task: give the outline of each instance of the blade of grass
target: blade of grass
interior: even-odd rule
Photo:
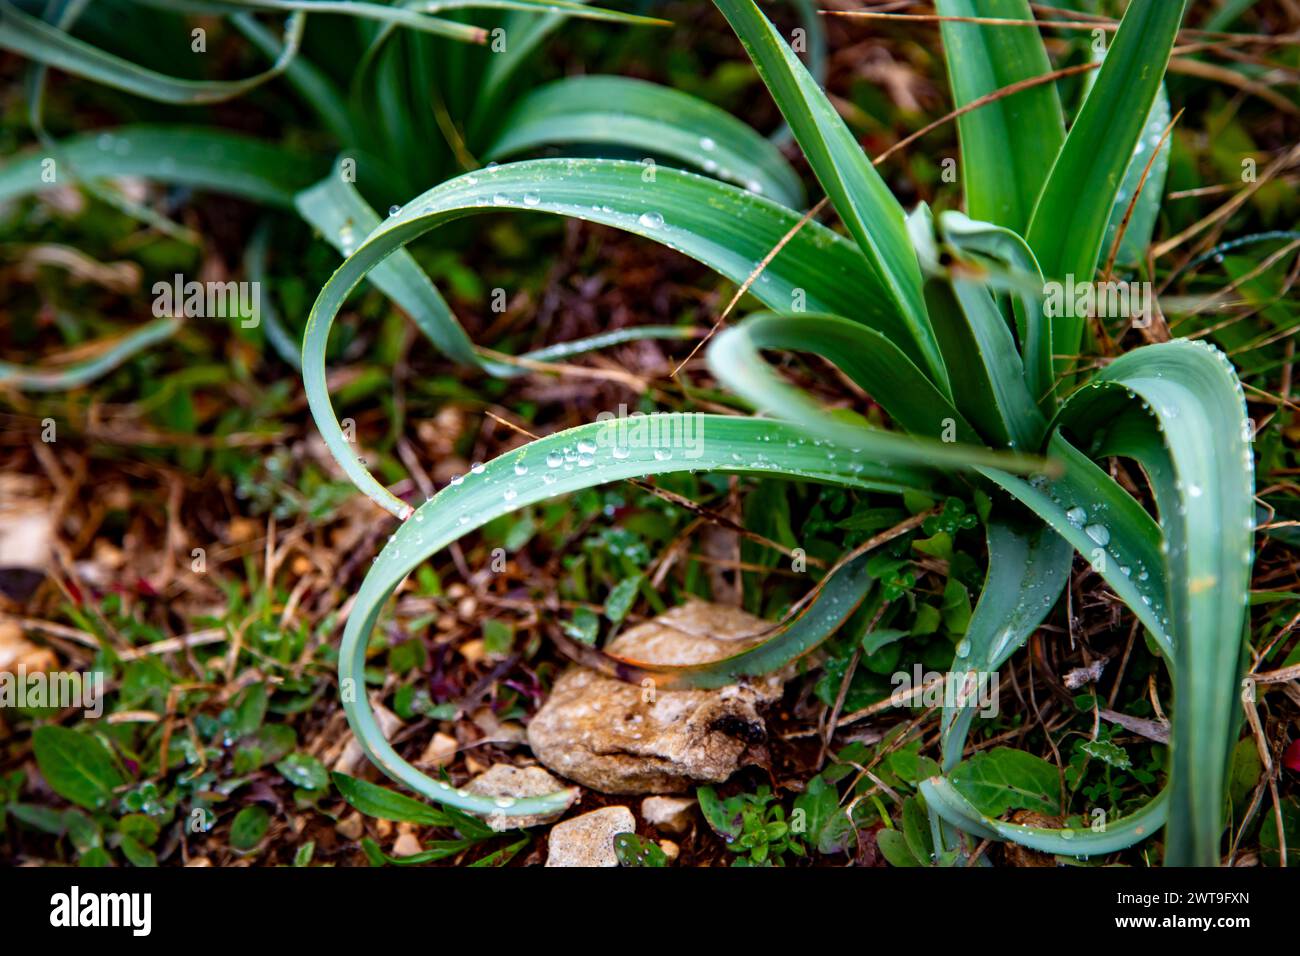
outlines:
[[[246,93],[284,72],[297,54],[305,21],[303,14],[295,13],[287,19],[284,31],[284,45],[278,60],[266,71],[238,81],[205,81],[181,79],[146,69],[76,38],[55,27],[25,13],[6,0],[0,0],[0,48],[65,72],[149,99],[169,103],[193,105],[221,102]]]
[[[1072,275],[1077,283],[1091,281],[1097,268],[1105,235],[1122,181],[1133,160],[1135,150],[1158,93],[1183,13],[1186,0],[1163,0],[1157,3],[1131,3],[1111,44],[1096,81],[1064,143],[1036,205],[1026,237],[1047,279],[1063,281]],[[1084,318],[1060,317],[1053,328],[1053,345],[1059,356],[1057,370],[1068,370],[1082,347]]]
[[[0,386],[9,386],[28,391],[52,392],[74,389],[102,377],[120,366],[134,355],[175,334],[182,324],[179,318],[165,317],[151,322],[106,345],[100,354],[58,369],[29,368],[0,361]]]
[[[564,79],[537,89],[517,102],[483,158],[497,160],[548,145],[574,143],[615,145],[675,159],[718,178],[762,194],[791,208],[802,208],[806,197],[798,177],[778,149],[742,122],[701,99],[657,84],[617,76],[583,76]]]
[[[1099,381],[1139,397],[1155,419],[1146,433],[1129,430],[1125,444],[1112,446],[1143,462],[1151,476],[1165,538],[1176,679],[1172,747],[1170,822],[1165,864],[1210,866],[1218,863],[1229,754],[1240,726],[1239,700],[1254,528],[1254,469],[1244,397],[1232,365],[1222,353],[1200,342],[1181,340],[1131,351],[1101,371]],[[1089,389],[1072,398],[1063,417],[1072,423],[1095,419],[1106,409],[1089,407],[1104,390]]]
[[[1055,83],[1029,88],[958,118],[962,162],[961,166],[967,209],[972,219],[993,223],[1023,234],[1053,162],[1065,140],[1065,120]],[[947,69],[958,108],[1020,81],[1052,71],[1039,30],[1033,28],[942,22],[941,26]],[[937,0],[936,8],[942,16],[1033,20],[1028,0]]]
[[[72,137],[58,142],[59,156],[67,159],[72,172],[83,178],[139,177],[242,197],[256,202],[289,208],[296,192],[311,182],[320,169],[309,157],[246,136],[203,127],[165,126],[127,126]],[[46,155],[39,149],[19,155],[0,168],[0,202],[68,184],[55,166],[55,181],[47,181]]]
[[[865,255],[886,297],[902,318],[930,376],[942,388],[946,386],[946,368],[922,301],[920,270],[909,239],[902,208],[811,75],[752,0],[715,0],[746,48],[832,204]]]

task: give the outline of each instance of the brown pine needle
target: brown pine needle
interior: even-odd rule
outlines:
[[[1117,231],[1103,272],[1102,283],[1110,282],[1115,262],[1133,215],[1155,161],[1185,110],[1180,109],[1167,126],[1147,162],[1134,194],[1131,198]]]
[[[1014,83],[978,98],[938,119],[910,135],[883,152],[873,161],[873,165],[878,165],[891,156],[936,129],[966,114],[991,103],[1016,94],[1025,90],[1064,78],[1098,69],[1103,65],[1099,62],[1090,62],[1064,68]]]
[[[740,287],[709,331],[694,347],[687,357],[675,368],[670,377],[675,378],[684,366],[690,362],[704,345],[708,343],[725,322],[730,313],[772,261],[803,227],[827,205],[829,197],[824,197],[806,212],[762,259]]]
[[[1208,215],[1173,237],[1153,249],[1152,258],[1160,259],[1206,229],[1218,222],[1231,216],[1242,206],[1261,188],[1276,177],[1279,173],[1300,161],[1300,145],[1296,145],[1289,152],[1280,156],[1257,176],[1257,180],[1233,196],[1230,200]]]
[[[822,9],[817,11],[822,15],[864,19],[892,20],[914,22],[948,22],[983,25],[1034,28],[1053,28],[1090,31],[1099,30],[1114,32],[1118,30],[1118,23],[1109,21],[1055,20],[1028,20],[988,17],[972,17],[893,13],[870,11],[842,11]]]

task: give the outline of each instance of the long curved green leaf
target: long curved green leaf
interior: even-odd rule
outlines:
[[[953,430],[969,428],[948,402],[917,372],[925,383],[906,405],[900,389],[914,384],[905,364],[884,367],[900,356],[880,335],[830,315],[763,316],[751,329],[750,323],[728,330],[715,340],[708,354],[711,370],[722,383],[764,413],[802,424],[809,433],[851,447],[867,448],[892,460],[922,463],[935,467],[966,468],[984,465],[1029,471],[1043,466],[1037,458],[990,450],[978,444],[958,444],[917,436],[895,435],[867,425],[858,415],[830,414],[809,394],[785,381],[767,365],[758,351],[761,346],[780,347],[773,343],[795,341],[793,348],[825,354],[862,376],[860,384],[890,397],[877,399],[903,412],[907,418],[920,426],[920,435],[944,432],[951,421]],[[913,401],[934,397],[929,416]],[[782,329],[773,322],[790,321],[789,329]]]
[[[1173,642],[1170,636],[1167,583],[1161,550],[1163,539],[1157,524],[1121,486],[1057,432],[1049,444],[1048,454],[1063,467],[1061,476],[1053,480],[1042,477],[1025,481],[987,468],[980,471],[1027,506],[1075,548],[1131,609],[1152,634],[1169,661],[1173,662]]]
[[[987,525],[989,566],[984,586],[953,662],[954,673],[993,674],[1019,648],[1050,613],[1068,582],[1074,552],[1069,543],[1047,525],[1027,526],[1027,522],[995,514]],[[942,718],[942,767],[946,772],[956,765],[963,753],[967,732],[976,711],[975,705],[960,707],[945,703]]]
[[[777,148],[740,120],[697,97],[653,83],[618,76],[580,76],[560,80],[533,91],[516,103],[484,158],[501,159],[544,146],[558,144],[612,144],[670,157],[708,174],[765,195],[793,209],[803,208],[805,197],[799,178]]]
[[[712,179],[670,169],[658,169],[654,183],[645,182],[641,163],[606,160],[539,160],[492,167],[451,180],[416,198],[380,224],[352,252],[321,291],[308,319],[303,348],[304,379],[311,410],[328,446],[355,484],[377,503],[401,517],[410,509],[396,500],[365,470],[348,447],[332,411],[325,383],[325,350],[332,321],[351,289],[402,245],[443,223],[479,212],[514,210],[563,215],[613,226],[657,241],[703,262],[732,281],[742,282],[800,218],[781,205]],[[751,290],[762,301],[774,307],[787,307],[797,296],[806,298],[809,309],[865,316],[871,309],[859,296],[866,262],[852,245],[825,228],[809,222],[773,259]],[[899,453],[909,453],[913,446],[893,436],[885,436],[880,443]],[[883,331],[900,332],[896,315],[887,312],[878,316]]]
[[[389,4],[364,0],[136,0],[148,5],[200,14],[225,14],[255,11],[296,15],[344,15],[358,19],[399,26],[430,34],[473,43],[482,43],[487,35],[483,28],[432,16],[436,7],[458,7],[466,4],[421,3],[419,11],[412,9],[410,4]]]
[[[286,79],[312,107],[332,134],[342,143],[352,142],[355,135],[351,118],[342,94],[330,78],[306,57],[297,57],[291,62],[285,72]],[[270,30],[251,15],[241,13],[232,17],[232,23],[266,56],[275,62],[283,53],[285,44]]]
[[[958,120],[962,178],[968,213],[973,219],[993,223],[1023,234],[1055,159],[1065,140],[1064,116],[1056,84],[1049,83],[1031,87],[962,115]],[[1049,73],[1052,68],[1037,28],[954,22],[941,23],[947,68],[956,106],[961,107],[1013,84]],[[1029,0],[937,0],[936,11],[946,17],[1033,20]]]
[[[366,277],[403,309],[440,352],[458,362],[506,379],[525,373],[525,368],[481,358],[448,304],[408,251],[399,249],[371,271]],[[350,182],[334,173],[296,197],[299,213],[346,259],[379,224],[381,220]],[[557,361],[626,342],[648,339],[679,339],[693,334],[690,328],[647,326],[613,331],[539,349],[520,357],[531,362]]]
[[[148,323],[109,344],[96,356],[59,368],[25,367],[0,361],[0,386],[10,386],[29,391],[64,391],[82,386],[112,371],[134,355],[161,341],[171,337],[180,328],[181,320],[173,317],[164,317]]]
[[[925,309],[919,265],[907,231],[903,210],[815,80],[752,0],[715,0],[742,42],[794,134],[830,201],[866,256],[876,281],[861,293],[867,299],[879,295],[892,304],[903,319],[931,377],[942,387],[946,387],[946,369]]]
[[[432,780],[402,759],[385,739],[365,696],[366,643],[389,597],[404,578],[430,556],[497,517],[537,502],[609,482],[688,470],[702,470],[782,476],[857,488],[898,488],[919,477],[854,455],[846,448],[830,449],[806,440],[800,427],[752,418],[672,413],[657,416],[654,432],[621,432],[617,422],[596,422],[539,439],[489,462],[482,470],[444,488],[401,525],[375,561],[355,597],[340,646],[339,667],[340,689],[348,722],[365,753],[387,775],[427,798],[472,812],[523,815],[552,812],[568,805],[568,791],[506,803],[458,790],[446,782]]]
[[[758,352],[764,348],[814,353],[833,363],[887,411],[892,421],[909,433],[934,438],[943,437],[950,421],[954,439],[976,445],[982,440],[954,405],[888,337],[873,329],[841,317],[827,314],[801,312],[797,313],[756,313],[718,335],[709,352],[710,365],[721,382],[761,410],[781,416],[771,396],[791,388],[772,371],[765,370]]]
[[[590,6],[571,0],[406,0],[391,4],[368,2],[364,0],[138,0],[153,5],[203,12],[228,12],[232,10],[257,10],[271,12],[298,12],[316,14],[338,14],[460,39],[481,39],[482,29],[448,20],[437,20],[434,15],[472,9],[518,11],[535,15],[558,13],[573,17],[640,25],[667,26],[671,24],[663,19]]]
[[[379,263],[368,273],[367,278],[405,311],[420,330],[442,354],[461,364],[478,366],[480,362],[473,345],[442,296],[406,249],[397,249],[389,258]],[[365,201],[355,187],[336,170],[316,184],[298,195],[295,202],[300,215],[346,258],[351,255],[380,224],[380,217]]]
[[[94,179],[130,176],[185,185],[288,208],[292,206],[295,193],[310,183],[321,168],[311,158],[249,137],[202,127],[125,126],[76,136],[57,143],[58,155],[52,158],[39,149],[19,155],[0,168],[0,202],[64,185],[73,177]],[[46,159],[65,160],[70,169],[65,175],[54,165],[54,181],[48,181]]]
[[[297,54],[306,17],[300,13],[291,14],[285,24],[285,41],[280,57],[266,71],[241,80],[229,81],[208,81],[181,79],[153,71],[106,52],[22,11],[6,0],[0,0],[0,48],[16,53],[34,61],[135,95],[162,102],[193,105],[220,102],[242,95],[284,72]]]
[[[1172,749],[1172,803],[1166,858],[1168,865],[1213,865],[1218,862],[1228,758],[1240,724],[1237,699],[1244,652],[1243,637],[1252,558],[1254,466],[1243,392],[1230,362],[1221,352],[1200,342],[1176,341],[1128,352],[1101,372],[1099,390],[1086,389],[1070,399],[1062,419],[1081,428],[1102,429],[1111,404],[1103,399],[1108,385],[1139,397],[1153,418],[1153,426],[1144,433],[1129,428],[1122,442],[1110,439],[1111,449],[1139,459],[1151,476],[1165,536],[1176,677]]]
[[[1036,205],[1026,237],[1046,277],[1059,281],[1073,275],[1076,282],[1091,282],[1099,262],[1103,242],[1120,187],[1157,96],[1185,8],[1185,0],[1130,3],[1094,85],[1068,135]],[[1071,366],[1082,345],[1084,318],[1062,317],[1057,320],[1053,335],[1059,370]]]
[[[809,605],[790,621],[777,628],[761,643],[721,660],[691,665],[660,665],[618,657],[566,639],[566,652],[584,666],[628,682],[642,684],[648,680],[657,688],[673,690],[697,688],[712,689],[734,684],[744,678],[771,674],[809,653],[830,637],[850,619],[868,593],[875,580],[867,573],[868,555],[864,554],[847,563],[832,575]]]
[[[921,782],[919,787],[928,807],[946,821],[979,838],[1014,842],[1041,852],[1069,856],[1097,856],[1123,849],[1149,837],[1165,825],[1170,812],[1168,790],[1164,790],[1141,809],[1119,820],[1108,821],[1104,830],[1096,831],[1089,828],[1043,828],[1003,822],[982,814],[944,777],[933,777]]]

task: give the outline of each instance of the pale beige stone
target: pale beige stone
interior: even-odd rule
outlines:
[[[690,826],[696,801],[690,797],[651,796],[645,799],[641,806],[641,817],[662,832],[680,834],[686,831]]]
[[[58,668],[58,659],[52,651],[29,642],[23,635],[21,627],[14,621],[0,621],[0,673],[6,672],[14,674],[44,672]]]
[[[627,794],[683,792],[695,782],[724,782],[767,737],[760,708],[780,699],[786,675],[778,674],[713,690],[659,690],[626,683],[575,665],[560,675],[547,702],[528,725],[528,741],[538,759],[554,772],[603,793]],[[691,602],[617,636],[607,649],[616,656],[651,663],[679,665],[709,662],[731,656],[764,639],[771,624],[733,607]]]
[[[346,742],[332,766],[333,770],[344,773],[351,774],[365,764],[365,754],[360,744],[349,730],[345,738]],[[370,699],[378,725],[384,738],[390,741],[403,724],[399,717],[380,703],[378,693],[372,693]]]
[[[635,817],[627,806],[607,806],[555,825],[549,832],[547,867],[615,867],[620,866],[614,844],[616,834],[635,831]]]
[[[423,851],[422,847],[410,824],[399,824],[399,835],[392,847],[392,856],[400,858],[413,856]]]
[[[364,822],[360,813],[354,811],[337,822],[335,826],[336,832],[349,841],[359,840],[364,830]]]
[[[567,789],[570,796],[562,808],[553,813],[543,815],[509,816],[503,813],[495,813],[486,817],[486,822],[491,829],[499,832],[542,825],[556,820],[573,805],[578,796],[576,789],[568,787],[541,767],[515,767],[508,764],[498,763],[468,783],[465,788],[470,793],[482,796],[515,799],[546,795]]]
[[[458,749],[458,741],[450,735],[442,732],[437,732],[430,741],[420,759],[420,764],[427,767],[440,768],[449,764],[454,759]]]

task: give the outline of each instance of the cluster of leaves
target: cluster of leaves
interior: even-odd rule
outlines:
[[[784,809],[768,786],[762,786],[752,793],[741,793],[721,799],[712,787],[699,787],[696,792],[702,814],[709,825],[724,841],[728,850],[737,855],[731,865],[737,867],[782,866],[786,864],[786,853],[797,859],[806,855],[803,835],[786,818]]]
[[[283,718],[311,707],[321,692],[316,682],[303,677],[278,680],[273,705],[271,688],[262,680],[248,685],[225,706],[214,710],[215,697],[204,685],[187,686],[153,656],[122,663],[104,651],[96,664],[118,684],[105,713],[148,711],[173,714],[182,730],[172,735],[164,722],[87,722],[75,727],[47,723],[35,727],[32,736],[33,753],[44,784],[74,807],[58,812],[25,798],[21,772],[8,777],[3,803],[7,814],[19,823],[58,838],[83,865],[105,865],[121,857],[135,865],[152,865],[160,849],[170,854],[187,835],[210,835],[224,817],[229,848],[240,853],[258,853],[272,823],[263,783],[269,778],[285,784],[297,809],[314,809],[329,791],[326,771],[317,758],[300,750],[297,732]],[[259,645],[254,651],[267,667],[297,660],[301,649],[268,630],[260,639],[257,628],[248,628],[247,639]],[[122,623],[120,615],[104,619],[82,612],[85,619]],[[216,679],[224,656],[209,661]],[[48,714],[28,712],[25,716],[36,719]],[[273,708],[278,720],[267,720]]]
[[[976,273],[1012,280],[1094,275],[1098,250],[1116,238],[1123,195],[1146,165],[1143,145],[1160,116],[1160,75],[1183,5],[1132,6],[1094,83],[1052,86],[962,117],[961,130],[967,208],[978,222],[922,209],[906,218],[807,72],[748,0],[719,0],[779,103],[854,242],[810,223],[753,290],[777,315],[755,316],[719,339],[710,355],[717,376],[752,405],[799,424],[799,430],[723,423],[705,461],[669,466],[640,455],[605,471],[601,480],[656,475],[696,500],[725,493],[725,479],[685,474],[684,467],[779,475],[832,485],[813,492],[761,477],[745,499],[745,523],[761,535],[830,563],[880,530],[931,509],[920,530],[879,547],[866,561],[862,605],[834,640],[816,693],[829,707],[847,680],[849,710],[880,700],[900,665],[999,667],[1053,608],[1078,549],[1132,609],[1186,686],[1213,687],[1201,700],[1177,691],[1170,862],[1216,859],[1216,794],[1237,806],[1251,771],[1244,756],[1225,783],[1221,769],[1235,729],[1230,717],[1241,620],[1243,518],[1250,523],[1249,486],[1204,462],[1196,432],[1234,437],[1243,421],[1235,372],[1222,361],[1175,346],[1127,356],[1061,403],[1080,378],[1062,359],[1085,344],[1082,321],[1045,327],[1031,297],[991,291],[968,278]],[[793,209],[667,171],[650,190],[638,164],[541,162],[506,166],[432,190],[383,225],[331,176],[299,196],[300,211],[348,257],[312,310],[319,331],[308,339],[307,389],[318,423],[349,476],[397,515],[409,515],[341,442],[323,373],[331,316],[365,275],[406,308],[446,354],[476,365],[449,310],[400,247],[409,235],[481,208],[513,205],[604,222],[682,248],[737,282],[798,221]],[[882,850],[893,863],[950,862],[956,850],[947,827],[1064,850],[1086,842],[1087,807],[1164,816],[1160,797],[1146,804],[1167,764],[1162,747],[1130,751],[1103,727],[1072,743],[1063,794],[1054,768],[1027,753],[1001,748],[959,761],[968,724],[945,708],[942,763],[899,749],[845,757],[811,783],[795,808],[825,824],[809,830],[808,845],[839,847],[849,825],[880,822]],[[481,524],[485,534],[516,552],[534,536],[601,516],[618,518],[616,530],[588,532],[566,562],[562,595],[579,606],[565,624],[570,637],[594,646],[643,600],[655,611],[668,602],[645,579],[650,556],[667,540],[662,503],[587,488],[594,478],[566,477],[548,490],[530,480],[509,485],[511,506],[496,500],[512,466],[526,457],[536,478],[548,451],[579,439],[571,434],[538,444],[438,498],[421,531],[408,521],[362,590],[342,654],[342,671],[376,685],[383,676],[364,654],[379,607],[414,562]],[[960,103],[1049,68],[1035,31],[999,34],[971,25],[944,24],[952,83]],[[759,349],[799,349],[834,359],[917,441],[890,441],[855,415],[828,415],[761,365]],[[769,793],[711,801],[745,861],[762,864],[800,853],[802,843]],[[1253,260],[1229,255],[1220,263],[1269,319],[1269,340],[1242,367],[1258,374],[1277,367],[1283,346],[1271,337],[1294,326],[1282,266],[1248,280]],[[321,481],[299,495],[268,461],[265,476],[246,470],[239,483],[260,511],[319,518],[337,502],[337,486]],[[308,801],[322,775],[255,731],[241,731],[233,765],[241,775],[273,763]],[[873,761],[879,778],[903,797],[898,826],[873,792],[841,814],[837,786],[855,764]],[[515,137],[533,147],[565,139],[586,108],[578,89],[537,131],[522,103]],[[1160,525],[1095,463],[1115,456],[1135,459],[1151,477]],[[407,41],[389,58],[384,34],[360,33],[372,76],[419,69],[426,48]],[[266,608],[251,608],[254,643],[272,663],[297,659],[306,633],[278,634]],[[191,380],[171,382],[156,406],[170,428],[194,429]],[[946,0],[941,13],[1030,16],[1022,0]],[[447,855],[471,848],[474,819],[450,807],[418,822],[455,829]],[[1154,222],[1151,188],[1119,258],[1135,270]],[[243,848],[257,846],[268,825],[266,811],[254,804],[237,813],[231,835]],[[1186,158],[1193,146],[1175,139],[1172,156],[1156,157],[1157,177],[1200,185]],[[795,596],[782,586],[745,588],[751,611],[779,615]],[[1064,819],[1060,834],[1005,826],[997,818],[1019,808]],[[423,667],[424,644],[408,639],[387,648],[387,667],[406,675]],[[398,714],[440,716],[439,705],[406,681],[393,697]],[[334,120],[340,143],[369,122],[306,90],[302,93]],[[515,640],[508,622],[490,619],[482,628],[489,653],[505,655]],[[1042,464],[1006,454],[1015,448],[1063,460],[1065,475],[1016,476]],[[918,557],[946,572],[941,590],[924,593],[913,570]],[[1238,356],[1258,339],[1229,324],[1212,337]],[[1224,106],[1228,145],[1216,164],[1230,167],[1245,149]],[[991,565],[985,582],[968,533],[984,524]],[[1293,466],[1276,433],[1258,452],[1274,467]],[[387,380],[376,372],[336,400],[379,394]],[[960,423],[961,447],[931,444],[941,421]],[[390,158],[415,155],[400,146],[411,130],[384,128]],[[775,568],[773,552],[745,542],[746,564]],[[122,809],[166,804],[169,796],[140,790]],[[791,288],[808,292],[816,308],[789,314]],[[955,481],[933,475],[935,464],[977,471]],[[585,207],[603,188],[618,199],[592,214]],[[708,593],[697,562],[683,591]],[[651,861],[655,854],[629,838],[627,858]],[[422,169],[405,181],[403,199],[430,178]],[[420,569],[421,592],[438,593],[436,574]],[[1261,823],[1263,845],[1277,846],[1276,821]],[[402,780],[439,800],[426,779],[409,773]],[[574,491],[579,522],[553,496]],[[1222,598],[1191,585],[1214,574]],[[204,740],[217,731],[201,713],[193,719]],[[404,292],[393,275],[416,276],[417,293]],[[1080,104],[1067,135],[1062,101]],[[156,92],[170,89],[162,79],[135,75]],[[403,113],[389,81],[388,116]],[[874,354],[886,359],[855,366],[852,356]],[[396,477],[391,460],[376,467],[385,480]],[[1004,491],[1038,516],[1030,522]],[[263,29],[258,46],[277,54]]]

